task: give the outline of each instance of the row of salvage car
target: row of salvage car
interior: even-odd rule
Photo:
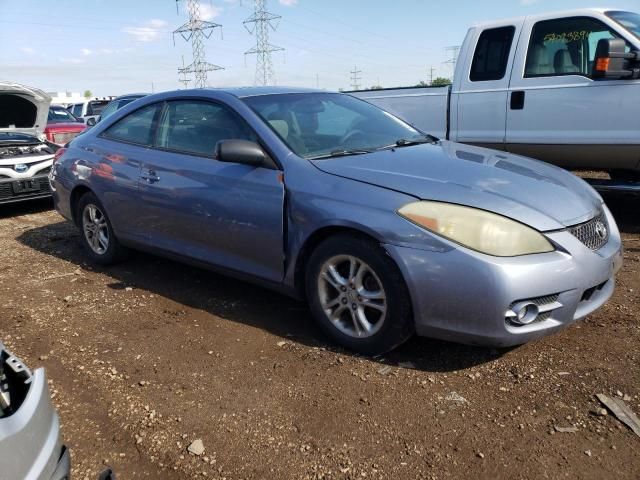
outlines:
[[[70,453],[61,440],[58,416],[52,404],[43,368],[32,371],[0,342],[0,480],[22,479],[29,480],[68,480],[70,476]],[[85,124],[77,121],[63,106],[49,106],[51,99],[41,90],[13,83],[0,83],[0,204],[49,197],[51,192],[48,176],[51,169],[55,152],[87,128]],[[116,478],[106,471],[100,478],[105,479]]]
[[[62,105],[50,105],[51,99],[43,90],[9,82],[0,82],[0,204],[49,197],[51,192],[48,178],[56,151],[102,118],[143,95],[130,95],[115,99],[105,106],[100,115],[91,118],[86,122],[76,117]]]

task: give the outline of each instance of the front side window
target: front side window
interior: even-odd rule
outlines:
[[[638,38],[640,39],[640,14],[630,12],[618,11],[610,11],[605,13],[607,16],[615,21]]]
[[[109,103],[102,111],[101,116],[101,120],[105,119],[116,111],[118,110],[118,101],[114,100]]]
[[[76,104],[72,106],[72,111],[71,113],[76,117],[81,117],[82,115],[83,104]]]
[[[581,75],[591,78],[596,49],[599,40],[620,37],[616,33],[603,23],[593,18],[587,17],[575,17],[537,22],[533,27],[527,54],[524,78],[531,77],[557,76],[568,75]]]
[[[162,106],[161,102],[137,110],[119,120],[105,131],[102,136],[110,139],[147,146],[152,145],[154,133]]]
[[[480,35],[471,66],[470,81],[474,82],[483,81],[500,80],[505,76],[509,55],[515,32],[515,27],[510,26],[484,30]]]
[[[239,139],[257,141],[256,136],[240,117],[223,106],[212,102],[192,100],[178,100],[168,102],[166,110],[160,123],[156,146],[166,149],[210,157],[214,155],[216,145],[220,140]]]
[[[278,94],[248,97],[243,99],[297,155],[306,158],[317,158],[330,155],[335,152],[364,151],[371,151],[392,145],[399,141],[411,142],[425,139],[424,134],[390,114],[373,105],[345,94],[323,93],[296,93],[292,94]]]

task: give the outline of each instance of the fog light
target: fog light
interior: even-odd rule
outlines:
[[[530,324],[536,320],[539,314],[539,309],[536,304],[529,302],[521,302],[512,306],[506,315],[508,320],[515,324],[524,325]]]

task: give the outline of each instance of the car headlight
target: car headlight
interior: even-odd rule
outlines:
[[[406,205],[398,210],[399,214],[410,221],[428,230],[474,250],[491,255],[503,257],[548,252],[555,250],[552,244],[539,232],[532,228],[503,216],[479,209],[454,204],[431,201],[418,201]]]

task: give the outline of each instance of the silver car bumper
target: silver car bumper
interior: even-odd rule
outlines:
[[[592,251],[567,231],[548,233],[548,237],[565,250],[517,257],[493,257],[463,248],[455,248],[446,252],[436,252],[389,245],[384,246],[402,270],[411,295],[416,325],[416,332],[420,335],[463,343],[492,346],[510,346],[524,343],[560,330],[592,312],[604,304],[613,293],[615,281],[614,276],[622,264],[622,249],[620,236],[613,217],[605,207],[610,232],[608,242],[597,251]],[[511,308],[522,302],[536,303],[544,313],[534,322],[527,325],[517,325],[510,321]]]
[[[39,368],[32,373],[25,368],[29,376],[27,393],[19,407],[7,416],[0,418],[0,479],[59,480],[68,479],[70,474],[70,459],[69,452],[61,442],[58,416],[53,407],[51,402],[44,370]],[[0,342],[0,354],[5,349]]]

